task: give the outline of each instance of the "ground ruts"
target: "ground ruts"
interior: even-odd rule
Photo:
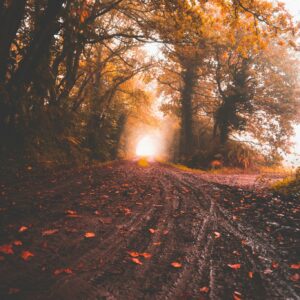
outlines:
[[[242,189],[236,181],[235,187],[219,184],[222,180],[218,176],[218,183],[211,183],[210,176],[184,171],[162,164],[154,163],[142,168],[135,162],[121,161],[99,167],[92,167],[66,172],[44,179],[30,178],[14,184],[1,184],[1,226],[0,246],[18,240],[22,241],[22,246],[13,246],[14,254],[1,254],[0,269],[0,299],[235,299],[299,299],[299,286],[295,275],[298,271],[289,267],[299,262],[299,204],[296,199],[284,200],[263,190],[257,191]],[[139,258],[143,265],[136,264],[131,260],[130,251],[152,254],[151,259]],[[20,255],[26,249],[35,255],[28,261],[21,260]],[[48,236],[42,236],[42,231],[56,228],[58,233]],[[56,270],[69,268],[73,273],[54,274]],[[84,232],[94,232],[96,237],[88,239],[84,238]],[[17,231],[22,225],[30,228],[21,234]],[[181,268],[173,268],[171,262],[180,262]],[[232,269],[229,265],[241,264],[239,269]],[[75,217],[68,215],[68,209],[76,212]],[[226,183],[230,178],[226,175]]]

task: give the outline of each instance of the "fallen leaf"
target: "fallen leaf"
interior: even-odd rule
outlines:
[[[11,244],[8,244],[0,246],[0,252],[6,254],[13,254],[14,252],[12,248],[12,245]]]
[[[144,252],[145,253],[141,253],[140,255],[147,259],[150,259],[152,256],[152,254]]]
[[[178,262],[172,262],[171,265],[172,267],[177,268],[181,268],[182,266],[182,264]]]
[[[279,266],[279,264],[278,263],[273,261],[272,263],[272,267],[273,269],[277,269]]]
[[[21,255],[22,259],[26,261],[27,261],[32,257],[35,255],[31,252],[29,251],[23,251]]]
[[[142,262],[137,258],[131,258],[132,262],[134,262],[136,264],[142,265]]]
[[[125,214],[126,215],[131,214],[131,210],[129,208],[125,208],[123,209]]]
[[[169,232],[169,230],[164,230],[163,233],[165,235],[167,235]]]
[[[236,270],[236,269],[240,269],[241,265],[242,264],[228,264],[229,267]]]
[[[299,281],[300,279],[300,275],[297,273],[293,274],[295,275],[290,276],[290,280],[294,281],[295,282]]]
[[[21,246],[23,244],[22,241],[18,240],[16,240],[12,243],[16,246]]]
[[[216,239],[221,237],[221,234],[219,232],[215,231],[214,234]]]
[[[73,210],[66,210],[65,213],[69,215],[77,215],[77,212]]]
[[[241,296],[242,296],[241,293],[240,293],[236,291],[234,291],[233,295],[233,299],[236,300],[241,300],[242,299]]]
[[[295,269],[300,269],[300,263],[296,264],[292,264],[291,263],[290,268]]]
[[[265,269],[263,273],[266,274],[271,274],[273,271],[270,269]]]
[[[64,268],[62,269],[57,269],[52,273],[56,276],[59,275],[63,273],[68,274],[73,274],[73,273],[72,269],[68,268]]]
[[[94,238],[95,237],[95,233],[91,232],[86,232],[84,236],[87,238]]]
[[[133,252],[128,252],[131,257],[138,257],[140,254],[137,252],[131,251]]]
[[[154,246],[158,246],[161,245],[161,242],[154,242],[153,244]]]
[[[205,287],[207,286],[203,287],[199,289],[201,291],[199,292],[208,293],[209,289],[209,287]]]
[[[18,231],[21,232],[23,232],[29,229],[28,228],[27,226],[21,226]]]
[[[253,272],[249,271],[251,272],[248,272],[249,279],[250,277],[252,280],[253,277]]]
[[[151,228],[150,227],[149,231],[152,235],[153,234],[157,231],[155,229]]]
[[[42,232],[42,236],[47,236],[52,235],[58,232],[58,229],[48,229],[50,230],[46,230]]]

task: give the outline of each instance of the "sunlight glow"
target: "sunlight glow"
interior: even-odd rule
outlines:
[[[155,140],[153,137],[149,136],[144,136],[138,143],[136,149],[136,155],[142,157],[154,157],[157,153],[157,149],[156,145]]]

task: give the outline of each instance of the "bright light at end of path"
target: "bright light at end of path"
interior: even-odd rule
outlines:
[[[142,157],[153,157],[157,154],[157,150],[156,143],[155,139],[149,136],[145,136],[147,137],[143,137],[138,143],[136,149],[136,155]]]

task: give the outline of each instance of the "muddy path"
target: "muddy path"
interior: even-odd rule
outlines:
[[[0,243],[0,299],[236,299],[299,299],[299,233],[300,229],[299,202],[298,198],[282,199],[264,190],[254,190],[237,184],[227,185],[232,181],[228,176],[216,180],[208,175],[185,172],[166,165],[155,163],[142,168],[134,162],[123,161],[100,167],[91,167],[76,171],[63,172],[49,177],[25,179],[13,184],[3,183],[1,187],[0,218],[1,222]]]

